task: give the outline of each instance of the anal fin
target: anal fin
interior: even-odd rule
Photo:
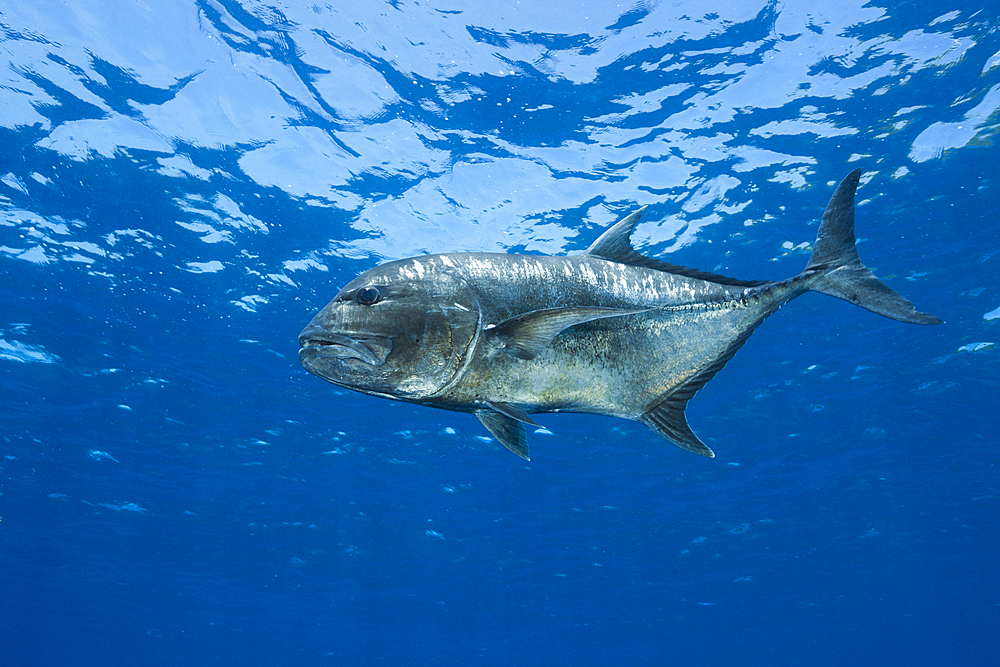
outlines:
[[[697,374],[678,387],[662,401],[637,419],[656,433],[673,444],[688,451],[711,458],[715,456],[714,452],[697,437],[688,424],[685,413],[686,406],[690,399],[718,373],[743,345],[766,316],[766,314],[739,334],[714,360]]]
[[[688,451],[711,458],[715,456],[714,452],[697,437],[688,424],[685,414],[687,399],[669,398],[641,416],[639,420],[660,436],[679,447]]]

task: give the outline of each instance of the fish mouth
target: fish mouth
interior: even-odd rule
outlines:
[[[321,328],[309,327],[299,337],[301,348],[299,352],[300,360],[321,358],[343,360],[356,360],[372,366],[383,366],[392,348],[392,339],[375,336],[351,336],[329,332]]]

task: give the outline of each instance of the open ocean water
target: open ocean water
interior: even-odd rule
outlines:
[[[136,0],[7,0],[0,16],[0,666],[53,665],[1000,665],[1000,389],[1000,5],[966,0],[584,2]],[[586,415],[539,415],[529,463],[498,446],[472,416],[367,397],[325,383],[300,368],[296,337],[315,312],[355,275],[385,260],[435,252],[480,251],[561,254],[584,250],[608,225],[642,205],[650,206],[634,237],[639,250],[670,262],[745,279],[784,279],[801,271],[834,184],[854,168],[863,169],[857,224],[860,256],[892,286],[946,325],[907,326],[819,294],[805,295],[768,320],[687,410],[692,427],[719,456],[711,461],[668,445],[639,423]]]

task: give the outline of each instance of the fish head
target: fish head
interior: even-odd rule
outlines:
[[[480,314],[478,302],[467,284],[434,255],[387,263],[363,273],[348,284],[318,313],[300,334],[300,361],[306,370],[332,383],[354,390],[389,398],[416,401],[431,396],[447,385],[460,371],[479,328]]]

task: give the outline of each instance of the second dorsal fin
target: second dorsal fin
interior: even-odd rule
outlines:
[[[630,237],[637,223],[646,209],[645,205],[606,230],[583,254],[619,263],[643,267],[692,278],[730,286],[748,287],[759,286],[767,281],[749,281],[734,279],[711,273],[663,262],[638,253],[632,246]]]

